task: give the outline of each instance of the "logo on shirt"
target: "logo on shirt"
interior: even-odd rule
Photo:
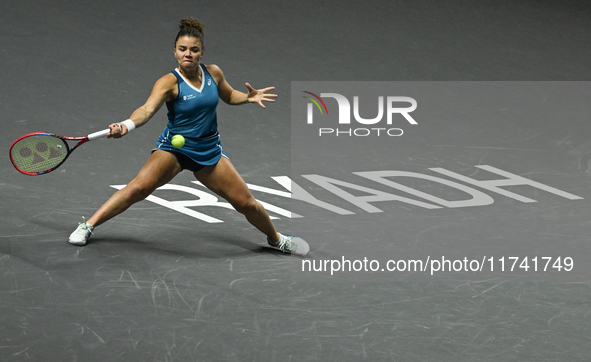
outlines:
[[[184,101],[189,100],[196,98],[196,95],[192,94],[187,95],[183,96],[183,99]]]

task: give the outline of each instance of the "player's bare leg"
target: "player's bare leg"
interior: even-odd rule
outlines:
[[[206,167],[199,171],[194,173],[195,177],[205,186],[228,201],[236,210],[244,215],[250,223],[267,236],[267,240],[271,246],[281,251],[301,255],[307,254],[309,250],[308,244],[302,239],[284,235],[277,232],[269,216],[264,208],[253,196],[242,178],[232,164],[227,158],[222,157],[216,165]]]
[[[69,242],[76,245],[85,245],[93,230],[93,228],[98,226],[129,208],[133,204],[142,200],[148,196],[157,188],[167,183],[182,170],[175,155],[169,152],[157,150],[151,156],[135,178],[124,188],[114,193],[108,201],[103,204],[87,222],[80,223],[79,228],[69,237]]]
[[[194,173],[195,177],[205,186],[209,189],[229,202],[236,210],[244,215],[251,224],[266,235],[273,243],[279,240],[278,234],[271,220],[263,206],[255,199],[246,185],[242,178],[232,164],[227,158],[222,157],[216,165],[206,167],[199,171]]]

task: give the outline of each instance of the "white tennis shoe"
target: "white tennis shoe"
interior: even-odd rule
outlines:
[[[272,243],[268,238],[267,240],[270,246],[274,249],[281,251],[285,253],[291,253],[292,255],[305,256],[310,250],[309,244],[303,239],[299,237],[284,235],[279,232],[280,240],[276,243]]]
[[[90,237],[93,233],[93,226],[87,223],[83,216],[83,221],[79,223],[77,228],[70,236],[68,240],[70,244],[81,246],[85,245]]]

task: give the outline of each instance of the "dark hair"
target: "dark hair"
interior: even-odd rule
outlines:
[[[188,18],[184,18],[180,20],[179,27],[179,31],[175,39],[175,47],[179,38],[186,36],[193,37],[199,39],[203,47],[204,42],[203,41],[204,36],[203,33],[204,26],[200,21],[194,18],[190,17]]]

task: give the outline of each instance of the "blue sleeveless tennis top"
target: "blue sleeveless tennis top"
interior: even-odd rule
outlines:
[[[167,128],[172,132],[176,134],[181,134],[185,137],[198,138],[213,134],[217,131],[217,115],[216,110],[219,100],[218,90],[217,85],[213,78],[204,65],[200,65],[202,72],[202,81],[201,88],[199,89],[190,84],[176,68],[172,73],[176,76],[177,80],[179,93],[177,99],[166,103],[168,111],[168,123]]]
[[[217,84],[204,65],[200,65],[202,72],[202,83],[199,89],[190,84],[177,69],[172,72],[177,79],[179,93],[177,99],[166,103],[168,110],[168,124],[158,139],[156,149],[172,152],[182,153],[201,165],[211,165],[217,163],[224,154],[219,134],[217,130],[217,115],[216,110],[219,100]],[[185,139],[185,146],[176,149],[171,143],[172,136],[181,134]]]

